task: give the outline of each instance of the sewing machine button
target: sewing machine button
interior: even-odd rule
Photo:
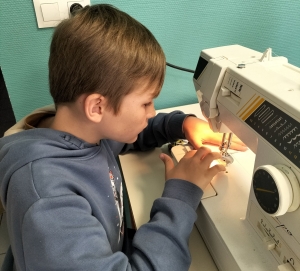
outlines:
[[[289,263],[285,263],[285,264],[280,265],[277,267],[277,271],[294,271],[294,269]]]
[[[267,236],[268,237],[264,237],[263,240],[265,246],[267,250],[271,250],[275,248],[275,243],[273,239],[271,237]]]
[[[230,90],[224,87],[221,87],[221,93],[223,97],[230,96]]]

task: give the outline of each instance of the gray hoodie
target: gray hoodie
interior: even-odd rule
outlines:
[[[188,239],[196,217],[195,211],[203,193],[200,188],[184,180],[172,179],[166,182],[162,197],[153,203],[149,222],[138,229],[133,240],[133,252],[130,257],[122,252],[124,234],[122,192],[122,178],[116,159],[117,155],[130,149],[147,150],[184,137],[181,124],[186,116],[178,111],[168,114],[159,114],[149,121],[149,125],[140,135],[134,144],[129,145],[109,140],[102,140],[99,145],[87,143],[67,133],[45,128],[32,129],[14,134],[0,139],[0,194],[3,205],[6,210],[11,246],[17,270],[45,271],[52,270],[94,270],[168,270],[181,271],[188,270],[191,261],[188,246]]]

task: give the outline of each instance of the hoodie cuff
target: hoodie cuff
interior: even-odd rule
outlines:
[[[185,139],[185,135],[183,131],[183,123],[186,118],[190,116],[192,116],[197,117],[193,114],[184,114],[180,111],[177,111],[178,114],[174,114],[171,119],[169,127],[170,131],[170,133],[176,140],[181,139]]]
[[[176,199],[184,202],[191,206],[194,210],[196,210],[198,206],[203,195],[203,190],[194,184],[190,182],[184,180],[178,179],[169,179],[171,180],[166,181],[165,186],[162,197],[164,197]]]

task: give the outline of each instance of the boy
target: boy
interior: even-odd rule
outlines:
[[[165,57],[161,48],[151,33],[141,24],[126,14],[109,5],[97,5],[83,8],[73,18],[63,21],[54,32],[50,50],[49,67],[50,92],[55,103],[56,113],[50,110],[50,114],[35,114],[31,124],[37,129],[30,129],[0,139],[0,173],[1,199],[6,210],[11,247],[15,270],[188,270],[191,261],[188,246],[188,239],[196,217],[195,211],[206,186],[217,173],[226,169],[220,164],[209,169],[212,160],[220,158],[220,154],[211,152],[205,148],[189,152],[176,167],[168,156],[160,155],[166,166],[166,182],[162,197],[154,202],[149,222],[141,227],[134,236],[131,254],[123,250],[124,234],[121,175],[115,158],[119,153],[132,149],[147,150],[184,137],[197,147],[201,144],[193,134],[196,129],[202,129],[203,122],[193,116],[185,115],[178,111],[168,114],[155,114],[153,100],[159,93],[163,83],[165,71]]]

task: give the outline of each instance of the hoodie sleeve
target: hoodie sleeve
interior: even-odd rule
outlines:
[[[175,179],[167,181],[162,197],[154,202],[151,212],[150,221],[142,226],[136,233],[133,241],[134,251],[130,259],[121,252],[113,252],[104,227],[92,214],[89,203],[82,197],[78,195],[69,195],[39,199],[27,210],[22,223],[22,241],[24,257],[24,264],[27,270],[37,271],[64,270],[82,270],[89,271],[104,270],[109,271],[116,270],[121,271],[125,270],[162,271],[183,271],[188,270],[191,262],[188,241],[196,216],[195,211],[203,191],[191,183]]]
[[[161,113],[157,114],[154,118],[149,119],[147,127],[139,134],[138,138],[135,143],[131,144],[127,144],[122,148],[121,154],[123,154],[130,150],[137,150],[144,151],[152,149],[156,147],[160,147],[164,144],[169,142],[173,142],[179,139],[184,139],[185,137],[183,132],[182,127],[184,121],[187,116],[195,116],[191,114],[185,114],[182,112],[177,110],[170,113]]]

